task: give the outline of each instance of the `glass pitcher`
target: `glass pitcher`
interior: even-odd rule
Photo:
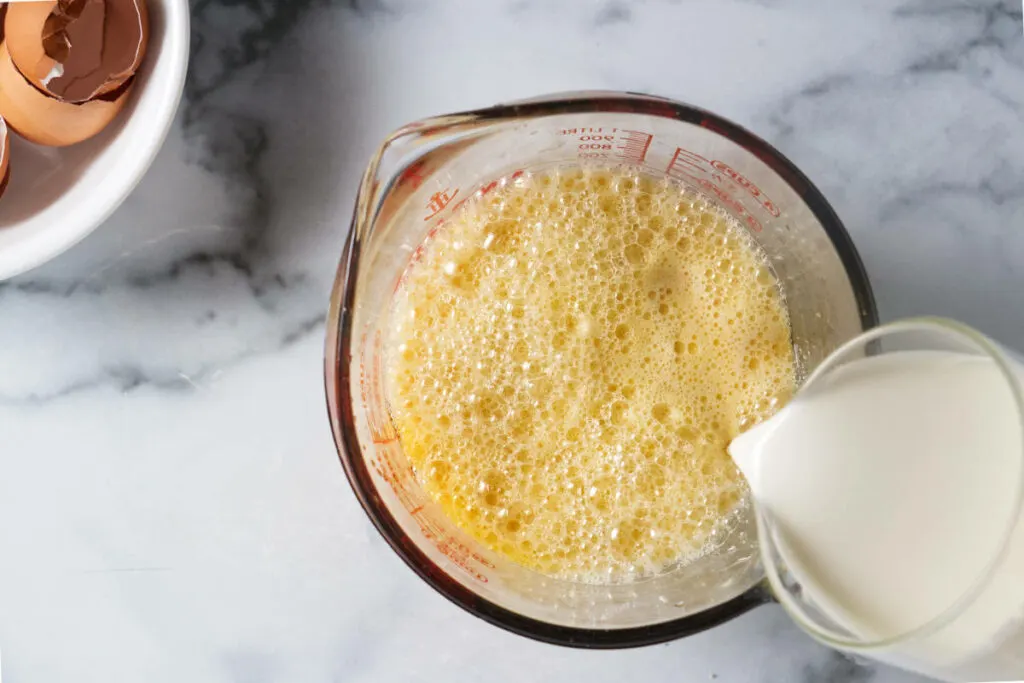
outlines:
[[[918,594],[904,614],[916,616],[905,620],[910,626],[887,632],[868,632],[836,607],[835,597],[802,574],[800,560],[794,562],[779,518],[765,505],[755,506],[763,564],[773,594],[801,629],[831,647],[954,683],[1020,680],[1024,675],[1024,454],[1024,359],[963,323],[941,318],[919,318],[896,321],[871,329],[835,350],[807,379],[799,395],[810,398],[827,391],[831,379],[852,364],[870,357],[898,358],[899,354],[939,353],[964,361],[987,361],[995,380],[985,385],[992,393],[987,395],[985,428],[978,433],[977,445],[958,454],[974,472],[989,472],[991,479],[973,487],[989,500],[1003,500],[997,490],[1004,485],[1013,492],[1006,515],[984,512],[985,525],[971,524],[970,535],[998,541],[981,553],[976,545],[969,550],[956,542],[956,533],[938,519],[918,531],[948,543],[951,564],[963,560],[977,572],[956,599],[946,603],[936,599],[922,602]],[[913,472],[918,489],[938,486],[905,455],[913,450],[928,456],[927,469],[938,473],[949,467],[947,454],[931,450],[924,441],[903,443],[893,453],[880,449],[885,458],[899,462],[903,472]],[[878,480],[857,486],[856,495],[883,514],[885,526],[898,526],[901,512],[880,501],[873,489],[894,485],[886,480],[893,473],[882,470],[874,473]],[[1000,442],[1011,454],[1009,467],[987,470],[981,464],[990,434],[1012,435],[1012,441]],[[917,572],[908,577],[893,568],[901,559],[888,556],[885,571],[902,594],[912,581],[924,582]],[[852,429],[885,433],[892,428],[858,421],[855,416],[845,416]],[[948,501],[958,518],[970,518],[970,498]],[[869,552],[870,542],[840,534],[845,547]],[[958,431],[971,437],[974,423],[968,415],[953,423]],[[928,573],[945,585],[956,575],[937,566]],[[912,490],[898,489],[908,508],[922,509]],[[858,525],[870,531],[874,523],[858,518]],[[874,582],[867,583],[875,594],[886,595]],[[959,395],[974,388],[952,385]],[[821,517],[833,515],[835,511],[822,511]],[[941,392],[932,394],[945,400]]]
[[[390,419],[383,382],[382,345],[393,294],[416,249],[464,202],[486,195],[504,179],[547,168],[579,165],[630,166],[656,177],[668,177],[700,194],[737,220],[766,255],[779,283],[788,309],[799,382],[834,349],[878,321],[866,274],[846,230],[822,195],[794,165],[764,141],[731,122],[701,109],[656,97],[624,93],[597,92],[558,95],[428,119],[405,126],[388,137],[372,157],[359,189],[351,231],[340,264],[327,322],[326,383],[329,415],[341,462],[360,503],[387,542],[417,574],[448,599],[495,625],[539,640],[578,647],[607,648],[643,645],[678,638],[716,625],[766,601],[753,512],[745,515],[710,553],[689,564],[645,580],[605,585],[578,583],[543,576],[494,553],[457,528],[419,486]]]

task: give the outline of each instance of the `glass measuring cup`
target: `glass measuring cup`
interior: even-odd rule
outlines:
[[[383,384],[382,346],[392,295],[417,249],[463,202],[486,194],[505,180],[548,167],[586,164],[635,166],[654,176],[671,178],[706,197],[736,219],[764,251],[782,287],[790,318],[794,352],[800,381],[835,348],[878,321],[865,272],[847,233],[821,194],[797,168],[758,137],[709,112],[660,98],[633,94],[600,92],[560,95],[425,120],[405,126],[390,136],[373,156],[360,186],[350,237],[343,254],[331,302],[326,341],[326,383],[329,414],[340,458],[357,497],[381,534],[415,572],[453,602],[498,626],[544,641],[581,647],[626,647],[669,640],[714,626],[765,601],[752,513],[740,519],[714,551],[688,565],[643,581],[606,585],[574,583],[540,575],[495,554],[455,527],[419,487],[390,419]]]
[[[828,387],[828,378],[848,364],[871,356],[907,352],[949,352],[966,359],[989,360],[998,378],[988,399],[1007,410],[992,411],[993,419],[987,426],[1018,437],[1011,445],[1014,468],[991,473],[1013,489],[1008,514],[985,516],[996,541],[989,552],[974,555],[977,572],[963,593],[947,605],[935,604],[921,614],[932,614],[907,630],[869,637],[836,617],[836,611],[823,606],[832,598],[813,585],[805,585],[788,552],[784,525],[763,505],[756,506],[758,532],[764,567],[774,595],[799,626],[826,645],[951,682],[1020,680],[1024,675],[1024,478],[1024,452],[1020,451],[1024,430],[1024,360],[967,325],[943,318],[920,318],[896,321],[870,330],[841,346],[815,370],[799,392],[809,398]],[[951,555],[966,552],[941,524],[921,532],[936,534],[949,542]],[[927,451],[930,469],[942,470],[943,454]],[[963,451],[962,455],[977,470],[979,452]],[[967,514],[964,501],[949,500],[959,516]],[[965,416],[956,429],[971,430],[971,419]],[[889,522],[900,513],[882,506]],[[994,486],[981,487],[987,497],[995,496]],[[871,498],[872,485],[857,493]],[[878,429],[876,424],[857,425],[865,430]],[[907,491],[908,504],[913,505],[913,492]],[[989,442],[979,438],[978,449]],[[928,479],[922,477],[921,486],[928,486]]]

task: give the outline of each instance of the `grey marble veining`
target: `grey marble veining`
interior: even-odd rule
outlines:
[[[849,229],[866,263],[884,319],[929,312],[959,318],[1024,350],[1024,124],[1024,44],[1020,6],[1013,1],[765,0],[443,2],[439,0],[195,0],[191,72],[177,125],[151,171],[122,208],[95,234],[56,261],[0,286],[0,493],[0,606],[4,677],[16,680],[248,682],[294,681],[671,680],[735,683],[893,683],[917,680],[907,674],[838,656],[810,641],[776,608],[764,607],[709,633],[661,646],[613,654],[564,650],[513,637],[460,612],[416,579],[375,535],[350,493],[335,459],[322,401],[322,320],[362,166],[378,141],[393,128],[420,117],[550,92],[597,88],[653,92],[706,107],[751,128],[782,150],[824,191]]]

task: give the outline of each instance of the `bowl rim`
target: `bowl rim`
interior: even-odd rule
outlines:
[[[143,145],[118,164],[115,179],[123,179],[122,183],[86,204],[81,204],[76,214],[41,230],[19,242],[0,249],[0,281],[26,273],[65,252],[103,224],[133,191],[148,171],[171,129],[183,92],[188,68],[190,44],[190,12],[188,0],[161,0],[164,34],[159,53],[172,61],[172,73],[158,81],[148,81],[146,89],[159,88],[161,92],[151,118],[150,134]],[[141,92],[129,95],[139,97]]]

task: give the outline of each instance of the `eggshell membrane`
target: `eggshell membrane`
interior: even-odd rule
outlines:
[[[10,176],[9,160],[10,158],[10,137],[8,127],[2,118],[0,118],[0,196],[6,190]]]
[[[42,37],[45,22],[57,4],[57,0],[9,3],[4,25],[5,37],[12,60],[21,73],[37,88],[50,93],[43,81],[51,72],[56,62],[44,52]],[[148,12],[143,0],[122,0],[134,4],[141,26],[140,33],[141,37],[132,66],[119,74],[113,74],[107,82],[94,91],[92,98],[114,91],[126,82],[137,70],[145,54],[149,33]]]
[[[126,102],[131,90],[131,84],[113,100],[95,99],[79,104],[63,102],[45,94],[29,83],[13,62],[5,40],[0,46],[0,115],[5,118],[9,127],[27,140],[40,144],[57,147],[71,145],[86,139],[101,131],[116,115]]]

